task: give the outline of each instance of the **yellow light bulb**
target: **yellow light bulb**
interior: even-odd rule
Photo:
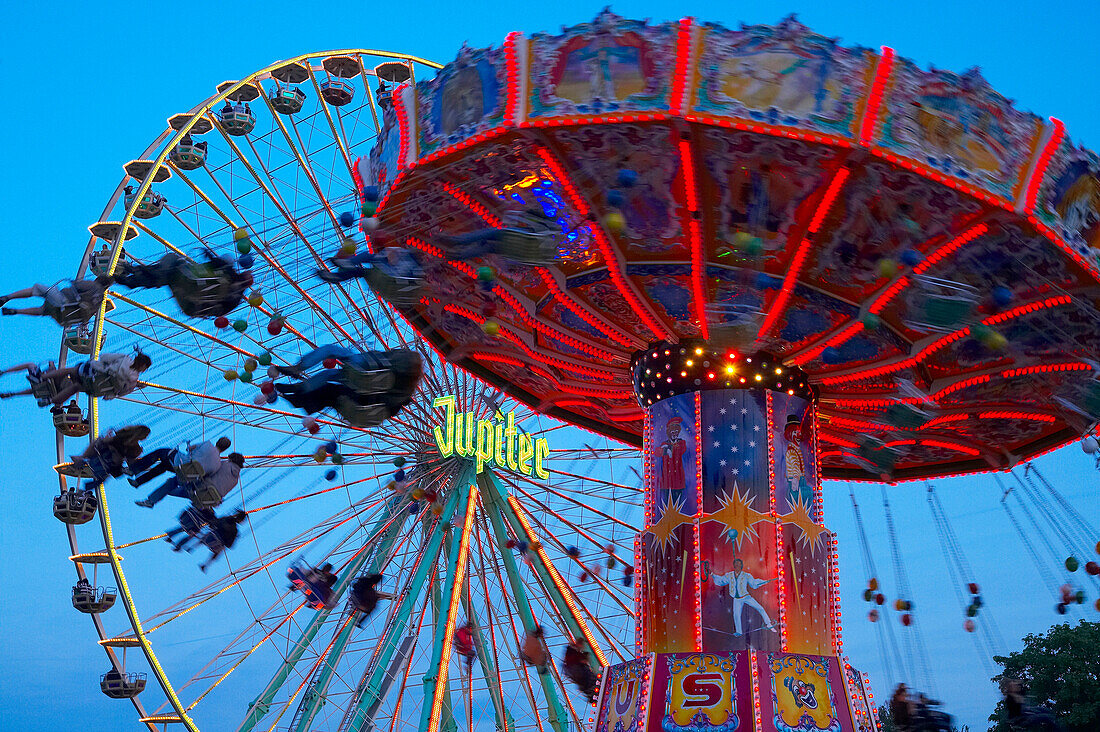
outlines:
[[[756,374],[755,376],[755,380],[757,381],[761,381],[762,380],[762,376],[760,374]]]

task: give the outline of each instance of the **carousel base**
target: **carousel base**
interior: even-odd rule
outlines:
[[[595,732],[754,732],[862,732],[873,729],[870,718],[875,706],[861,674],[836,657],[745,650],[719,653],[655,653],[609,667],[603,677],[594,725]]]

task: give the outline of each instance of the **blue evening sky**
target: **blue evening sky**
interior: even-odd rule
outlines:
[[[0,203],[5,214],[0,291],[9,292],[36,281],[51,282],[74,273],[93,223],[119,180],[123,163],[137,156],[163,128],[167,117],[203,100],[223,80],[236,78],[281,58],[313,50],[361,47],[403,51],[446,63],[464,40],[472,46],[498,44],[510,30],[536,32],[592,19],[604,2],[487,3],[428,0],[416,3],[194,2],[167,7],[158,3],[7,3],[2,16],[4,39],[0,59],[8,101],[0,121]],[[1095,40],[1100,30],[1100,2],[867,3],[863,2],[621,2],[612,8],[621,15],[666,20],[688,15],[725,24],[773,23],[793,11],[811,28],[850,44],[889,45],[918,62],[960,71],[978,64],[996,89],[1037,114],[1060,116],[1072,137],[1095,149],[1100,145],[1100,79],[1095,70]],[[71,609],[68,590],[74,580],[64,530],[49,512],[49,497],[58,484],[52,472],[54,432],[47,416],[27,402],[2,402],[0,548],[5,599],[0,605],[0,635],[7,671],[0,676],[0,727],[32,732],[69,728],[108,729],[136,728],[132,706],[102,696],[96,681],[108,665],[87,619]],[[952,590],[921,485],[889,488],[901,546],[938,695],[958,720],[980,730],[996,699],[987,670],[961,626],[961,613]],[[1053,589],[1043,585],[1001,508],[991,477],[941,481],[939,493],[1002,633],[1012,648],[1025,633],[1045,631],[1055,620]],[[827,485],[827,523],[840,533],[846,653],[870,673],[877,700],[884,700],[896,679],[888,677],[860,595],[865,582],[846,485]],[[1038,462],[1082,513],[1095,519],[1100,476],[1075,445]],[[43,360],[56,354],[59,332],[51,322],[6,317],[0,321],[0,362]],[[882,580],[892,588],[889,551],[877,486],[856,488]],[[6,376],[3,388],[15,388],[16,378]]]

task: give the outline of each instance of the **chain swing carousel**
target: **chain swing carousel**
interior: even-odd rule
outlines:
[[[135,160],[93,235],[84,262],[109,274],[130,259],[232,246],[236,275],[249,270],[247,312],[190,307],[176,287],[112,293],[114,308],[65,341],[98,355],[105,333],[145,341],[154,363],[138,394],[113,401],[158,429],[194,439],[221,428],[256,448],[244,456],[248,489],[233,495],[255,538],[256,558],[184,597],[143,596],[127,583],[120,555],[159,537],[119,542],[102,482],[80,495],[63,487],[54,512],[68,525],[76,566],[110,564],[119,588],[80,588],[80,609],[91,614],[113,662],[103,692],[131,699],[147,728],[185,725],[265,658],[276,665],[239,728],[472,728],[482,706],[500,729],[692,730],[849,731],[877,725],[868,680],[848,662],[841,639],[836,538],[823,524],[822,479],[905,481],[1002,469],[1095,432],[1100,415],[1100,161],[1070,141],[1060,123],[1017,110],[974,72],[924,71],[887,49],[846,48],[792,20],[734,30],[690,20],[653,25],[607,13],[557,34],[509,35],[500,48],[464,49],[427,82],[414,79],[414,58],[365,50],[302,56],[221,86]],[[420,354],[425,376],[402,416],[351,405],[305,419],[278,400],[290,393],[279,369],[329,340],[352,349],[405,348]],[[150,641],[206,617],[239,590],[253,620],[177,689]],[[569,689],[570,661],[532,669],[501,651],[537,629],[563,644],[602,674],[594,707]],[[386,573],[388,607],[361,630],[356,608],[337,602],[358,577]],[[141,705],[147,677],[125,670],[125,648],[140,648],[165,699],[159,710]],[[290,568],[293,590],[253,603],[270,565],[313,552]],[[314,526],[275,538],[261,520],[312,505]],[[550,448],[538,441],[565,423],[591,431],[584,449]],[[106,549],[80,553],[75,530],[98,512]],[[100,617],[120,595],[131,631],[109,634]],[[481,678],[451,654],[469,637]],[[188,293],[218,286],[211,259]],[[86,424],[95,438],[104,407],[93,395]],[[365,482],[391,489],[354,499],[348,487]],[[640,488],[622,482],[641,448]],[[311,467],[325,470],[311,485],[288,484]],[[628,564],[619,583],[597,569]],[[555,564],[574,567],[579,583],[570,585]],[[285,636],[286,652],[267,654]]]
[[[606,14],[558,35],[510,36],[500,49],[467,51],[430,81],[398,88],[394,116],[361,174],[368,197],[382,193],[372,245],[416,250],[428,284],[421,299],[398,309],[445,357],[544,413],[641,447],[645,471],[645,524],[635,544],[638,658],[607,669],[594,723],[602,729],[736,729],[749,720],[759,729],[846,729],[871,724],[873,705],[841,647],[834,536],[823,525],[820,478],[901,481],[997,470],[1090,434],[1096,429],[1100,231],[1096,156],[1069,143],[1061,124],[1018,111],[976,72],[923,71],[891,51],[843,47],[793,21],[733,30],[692,21],[652,26]],[[506,217],[521,208],[545,218],[545,231],[559,245],[535,257]],[[499,231],[476,257],[459,255],[462,232]]]

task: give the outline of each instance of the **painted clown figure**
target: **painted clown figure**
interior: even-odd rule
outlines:
[[[682,429],[682,417],[671,417],[665,426],[666,438],[660,445],[660,470],[658,484],[658,496],[664,496],[665,505],[681,497],[686,486],[684,459],[687,448],[687,442],[680,436]]]
[[[742,627],[742,617],[743,609],[747,606],[755,610],[763,620],[763,628],[775,631],[775,627],[763,606],[749,594],[749,590],[760,588],[774,580],[771,579],[759,579],[743,571],[743,561],[738,558],[733,560],[733,571],[723,574],[715,574],[710,577],[716,586],[724,587],[733,600],[733,606],[732,610],[735,629],[735,638],[744,635]]]
[[[805,430],[798,415],[789,415],[783,433],[786,444],[784,455],[785,475],[788,482],[788,490],[787,499],[790,506],[794,506],[799,501],[807,507],[813,504],[813,492],[805,477],[805,461],[801,444],[805,441]]]

